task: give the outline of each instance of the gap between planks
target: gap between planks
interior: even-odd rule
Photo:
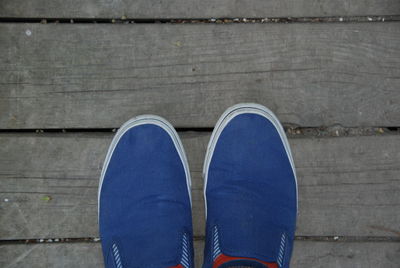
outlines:
[[[291,138],[312,137],[337,137],[360,136],[385,135],[400,135],[400,127],[343,127],[338,125],[332,126],[310,127],[302,127],[287,125],[283,125],[286,135]],[[113,133],[117,132],[118,128],[70,128],[66,129],[56,128],[50,129],[0,129],[0,134],[38,133],[38,134],[45,133],[85,133]],[[214,129],[211,127],[189,127],[187,128],[175,128],[177,132],[183,133],[187,132],[202,133],[211,133]]]
[[[295,241],[303,241],[326,242],[396,242],[400,242],[400,235],[391,237],[385,236],[295,236]],[[49,244],[56,243],[95,243],[100,242],[101,239],[97,237],[86,237],[84,238],[46,238],[24,239],[10,239],[0,240],[0,245],[25,244],[40,244],[45,243]],[[202,236],[194,236],[193,239],[195,241],[204,241],[206,237]]]
[[[123,16],[119,18],[14,18],[0,17],[0,23],[39,23],[43,24],[52,23],[61,23],[70,24],[74,23],[81,24],[89,24],[93,23],[104,24],[138,24],[142,23],[151,24],[158,24],[162,23],[175,24],[194,24],[198,23],[202,24],[207,23],[221,24],[238,23],[338,23],[361,22],[393,22],[400,21],[400,15],[384,15],[380,16],[374,15],[369,16],[340,16],[318,17],[271,17],[265,18],[255,17],[243,18],[245,17],[237,18],[177,18],[165,19],[161,18],[157,19],[151,19],[129,18]]]

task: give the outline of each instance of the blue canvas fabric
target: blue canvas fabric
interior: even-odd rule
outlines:
[[[190,198],[183,164],[171,137],[163,128],[154,124],[143,124],[127,130],[119,140],[113,152],[106,170],[100,193],[99,216],[100,233],[103,253],[106,267],[119,268],[127,267],[134,268],[150,268],[171,267],[183,263],[185,267],[193,267],[192,223]]]
[[[208,177],[205,191],[207,204],[206,242],[203,268],[211,268],[218,253],[234,257],[255,258],[267,262],[276,262],[281,267],[289,267],[289,263],[293,245],[297,212],[297,189],[295,176],[282,140],[274,124],[264,116],[253,113],[243,113],[235,116],[223,129],[216,143],[208,169]],[[253,267],[264,267],[260,263]],[[250,263],[244,259],[243,265]]]

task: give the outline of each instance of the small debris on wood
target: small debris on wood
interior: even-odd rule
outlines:
[[[48,201],[52,200],[52,197],[50,196],[43,196],[41,199],[44,201],[48,202]]]
[[[336,125],[324,127],[301,127],[290,125],[284,126],[287,136],[291,138],[308,137],[332,137],[355,136],[361,136],[384,135],[391,135],[400,133],[400,131],[396,128],[371,127],[343,127],[339,125]]]

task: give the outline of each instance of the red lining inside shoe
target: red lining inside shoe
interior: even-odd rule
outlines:
[[[176,265],[178,266],[169,267],[172,268],[185,268],[180,264]]]
[[[237,260],[253,260],[261,263],[265,265],[269,268],[278,268],[278,267],[277,263],[275,263],[265,262],[254,258],[238,257],[233,257],[222,254],[220,254],[215,260],[213,266],[213,268],[217,268],[221,265],[227,262]]]

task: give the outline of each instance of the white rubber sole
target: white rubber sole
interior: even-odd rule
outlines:
[[[204,188],[205,212],[207,218],[207,203],[206,194],[208,177],[208,173],[209,167],[215,148],[217,142],[221,133],[226,126],[232,119],[241,114],[257,114],[262,116],[269,120],[273,124],[277,130],[283,143],[284,147],[289,158],[290,163],[292,168],[296,183],[296,198],[297,196],[296,205],[298,209],[298,191],[297,180],[294,163],[289,143],[286,136],[285,132],[283,128],[275,114],[267,108],[261,105],[252,103],[242,103],[233,106],[227,109],[222,115],[219,119],[216,125],[212,134],[208,145],[204,164],[203,168]]]
[[[178,134],[172,125],[168,121],[161,117],[153,115],[140,115],[129,120],[121,126],[121,127],[117,132],[112,141],[108,150],[103,166],[100,178],[98,194],[98,214],[99,216],[100,202],[100,198],[102,186],[105,174],[109,164],[112,155],[121,137],[129,130],[135,127],[146,124],[152,124],[160,127],[168,133],[172,140],[177,150],[183,165],[186,177],[187,188],[191,204],[192,204],[191,191],[191,178],[189,169],[189,165],[187,159],[183,146]]]

